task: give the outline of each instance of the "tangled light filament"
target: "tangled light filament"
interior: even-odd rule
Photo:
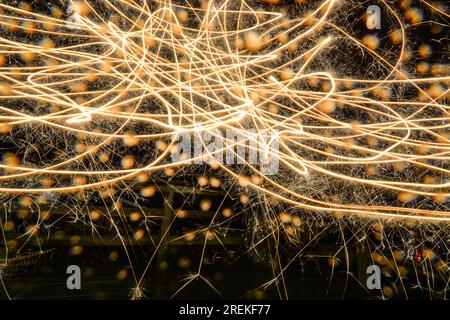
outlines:
[[[1,68],[1,126],[7,135],[22,127],[33,133],[33,127],[48,128],[65,137],[78,136],[85,144],[77,154],[63,152],[72,148],[70,144],[60,147],[58,152],[47,150],[54,158],[26,164],[13,157],[4,156],[0,193],[26,193],[71,192],[101,188],[128,180],[140,174],[189,165],[196,159],[189,156],[177,162],[170,161],[170,155],[177,142],[172,138],[181,133],[199,134],[216,130],[233,129],[244,134],[248,128],[255,128],[260,136],[266,131],[278,133],[268,138],[279,140],[280,174],[273,177],[261,174],[257,166],[241,159],[245,167],[262,176],[259,184],[249,181],[246,185],[268,196],[309,211],[388,218],[412,218],[427,221],[450,221],[447,203],[449,195],[449,107],[445,102],[448,97],[448,66],[444,65],[436,77],[410,77],[404,67],[404,57],[407,52],[405,28],[400,17],[384,2],[386,9],[397,23],[395,58],[378,50],[378,39],[366,37],[359,41],[331,18],[339,3],[334,0],[323,1],[305,15],[293,18],[281,13],[255,9],[255,5],[242,1],[206,1],[198,8],[188,1],[179,5],[173,1],[157,1],[152,7],[144,1],[101,1],[95,4],[85,1],[73,1],[74,19],[67,19],[58,11],[51,16],[1,4],[1,20],[0,55],[9,59]],[[381,69],[379,77],[352,78],[335,70],[323,68],[319,62],[328,53],[342,46],[343,41],[355,51],[360,51]],[[104,167],[94,162],[117,140],[138,142],[168,141],[154,158],[122,161],[122,169],[106,158]],[[383,197],[359,203],[354,197],[340,197],[340,201],[330,201],[331,189],[336,192],[348,185],[368,192],[369,197],[377,193],[396,193],[398,205],[389,204]],[[325,185],[335,184],[335,188],[311,193],[283,181],[285,175],[298,177],[301,185],[323,180]],[[222,170],[238,180],[241,176],[234,168],[218,163]],[[43,176],[52,176],[56,183],[48,187],[39,187]],[[402,92],[417,91],[418,99],[403,98]],[[225,149],[234,150],[239,143],[229,140]],[[267,155],[275,152],[266,146],[259,145]],[[23,150],[34,146],[31,142],[21,142]],[[17,186],[24,180],[32,183],[26,188]],[[140,133],[127,133],[130,128],[139,128]],[[20,56],[20,65],[13,65],[16,56]],[[419,181],[420,177],[428,177],[427,182]]]

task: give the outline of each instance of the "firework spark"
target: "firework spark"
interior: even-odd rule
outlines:
[[[116,205],[121,200],[114,187],[136,179],[144,181],[163,172],[168,176],[189,170],[200,157],[186,154],[176,162],[171,155],[177,149],[177,138],[183,134],[216,136],[218,131],[232,129],[246,137],[242,141],[226,140],[223,149],[207,154],[206,159],[214,170],[219,170],[243,188],[261,196],[264,202],[288,204],[291,209],[318,216],[324,214],[401,222],[449,223],[449,173],[449,88],[448,65],[441,63],[429,64],[419,59],[431,56],[431,47],[426,45],[417,48],[418,62],[414,65],[407,34],[412,27],[423,23],[420,9],[405,5],[403,18],[393,6],[380,2],[390,19],[385,39],[372,35],[356,36],[337,16],[346,9],[346,4],[333,0],[298,5],[292,14],[268,5],[279,1],[200,1],[199,7],[189,1],[118,1],[99,0],[95,1],[71,1],[67,15],[59,6],[49,7],[50,14],[35,12],[25,5],[18,7],[1,4],[0,67],[0,126],[3,141],[15,151],[3,155],[0,193],[11,198],[18,194],[43,195],[76,193],[83,201],[97,193],[111,197]],[[260,154],[279,157],[280,168],[276,175],[265,175],[258,166],[241,157],[239,165],[231,166],[213,160],[218,152],[231,152],[238,158],[237,148],[248,146],[250,140]],[[300,218],[276,214],[268,223],[272,232],[290,223],[294,228],[301,225]],[[449,17],[442,8],[423,1],[441,20]],[[259,141],[278,141],[279,151]],[[353,65],[349,56],[361,61],[362,69]],[[155,192],[147,188],[140,190],[144,197]],[[249,129],[257,130],[254,136],[245,135]],[[248,195],[241,195],[241,202],[248,203]],[[207,141],[202,148],[208,151]]]

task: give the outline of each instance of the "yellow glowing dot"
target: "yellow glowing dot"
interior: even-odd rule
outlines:
[[[173,168],[166,168],[164,171],[167,176],[171,176],[175,175],[175,169]]]
[[[244,48],[244,40],[240,38],[236,38],[234,43],[235,43],[236,50],[237,49],[239,50]]]
[[[416,149],[417,153],[421,155],[425,155],[428,154],[429,150],[429,147],[425,145],[420,145],[416,147]]]
[[[425,184],[434,184],[436,182],[436,178],[430,175],[425,175],[423,178],[424,185]]]
[[[441,203],[445,203],[447,201],[448,197],[449,196],[447,196],[443,193],[438,193],[434,195],[433,194],[432,199],[436,202]]]
[[[240,202],[244,204],[247,204],[250,200],[250,199],[248,195],[244,193],[245,194],[241,194],[240,197]]]
[[[200,202],[200,209],[205,212],[209,210],[210,210],[210,209],[212,205],[212,201],[209,199],[202,199]]]
[[[292,216],[291,219],[292,224],[296,227],[299,227],[301,224],[301,218],[298,216]]]
[[[188,216],[188,212],[187,211],[182,209],[178,209],[176,212],[176,216],[177,218],[181,218],[182,219],[187,217]]]
[[[386,258],[382,255],[378,253],[377,254],[376,252],[372,254],[372,257],[373,261],[377,263],[378,264],[382,265],[386,264]]]
[[[384,100],[388,100],[391,96],[391,92],[388,88],[384,87],[376,87],[373,91],[374,95],[383,99]]]
[[[122,269],[124,270],[120,270],[117,275],[117,277],[119,280],[123,280],[128,276],[128,272],[127,269]]]
[[[252,100],[254,105],[257,105],[260,101],[260,95],[256,92],[251,92],[249,95],[250,99]]]
[[[173,35],[177,37],[181,36],[183,32],[181,27],[179,25],[175,24],[173,26],[172,24],[171,30]]]
[[[283,68],[280,72],[280,78],[282,81],[286,81],[290,80],[294,77],[294,73],[292,69],[285,67],[287,68]]]
[[[373,229],[380,232],[384,229],[384,225],[380,222],[375,222],[377,223],[373,223],[372,226]]]
[[[442,64],[436,63],[431,66],[431,73],[434,75],[444,74],[449,72],[450,71],[449,67]]]
[[[293,41],[288,44],[286,48],[289,52],[294,53],[296,52],[298,48],[298,44],[297,41]]]
[[[11,132],[12,128],[12,126],[10,124],[6,123],[0,123],[0,134],[6,134]]]
[[[157,149],[161,151],[162,152],[166,151],[168,147],[167,143],[163,142],[165,141],[158,140],[156,143],[156,145]]]
[[[238,180],[238,182],[241,187],[245,187],[249,185],[250,181],[248,176],[243,175],[239,175]]]
[[[4,82],[0,82],[0,95],[3,96],[10,96],[12,94],[12,90],[10,85]]]
[[[210,183],[212,187],[217,188],[219,188],[221,185],[221,180],[217,178],[214,177],[210,179]]]
[[[254,31],[250,31],[245,34],[244,39],[245,44],[246,48],[247,49],[252,52],[255,52],[261,50],[263,45],[263,41],[258,33]]]
[[[63,12],[60,8],[52,6],[50,10],[51,12],[52,17],[57,18],[61,18],[63,13]]]
[[[272,104],[271,103],[268,107],[268,111],[271,113],[276,114],[278,113],[278,107],[276,105]]]
[[[11,240],[7,241],[6,245],[8,249],[11,249],[9,250],[17,248],[19,244],[17,240]]]
[[[134,166],[135,162],[135,160],[133,156],[129,155],[124,157],[123,157],[121,161],[121,164],[123,168],[128,169]]]
[[[392,288],[388,286],[384,286],[382,289],[383,293],[384,296],[388,298],[391,298],[394,294],[394,292]]]
[[[55,31],[56,27],[56,24],[48,18],[42,18],[43,28],[47,31]]]
[[[440,270],[445,272],[449,270],[449,268],[447,264],[443,261],[442,260],[438,260],[436,263],[436,267]]]
[[[36,200],[37,204],[41,205],[45,205],[47,204],[47,200],[45,196],[43,195],[39,195]],[[44,213],[44,211],[41,211],[40,214]]]
[[[368,166],[366,170],[366,174],[369,176],[372,176],[376,174],[377,172],[377,168],[374,166]]]
[[[340,211],[333,211],[328,214],[331,214],[334,218],[338,219],[342,218],[344,216],[344,212]]]
[[[35,235],[39,230],[39,226],[33,225],[28,225],[26,229],[28,234],[33,235]]]
[[[144,237],[145,233],[146,232],[142,229],[137,230],[134,234],[134,238],[137,240],[141,240]]]
[[[98,79],[98,75],[94,72],[92,71],[90,71],[86,73],[86,75],[85,79],[90,82],[93,82],[97,80]]]
[[[227,218],[231,217],[233,213],[232,209],[230,208],[224,208],[222,212],[223,216]]]
[[[136,176],[138,177],[136,178],[138,182],[143,183],[148,181],[149,179],[149,178],[148,174],[144,173],[142,173]]]
[[[75,176],[73,179],[74,186],[75,185],[80,186],[86,184],[87,179],[85,178],[87,177],[81,176]]]
[[[417,51],[419,56],[422,58],[429,58],[427,57],[431,56],[432,52],[431,46],[430,46],[426,44],[421,44],[423,45],[419,46],[418,51]]]
[[[408,61],[410,58],[411,60],[412,54],[409,50],[405,49],[407,50],[404,50],[403,55],[402,53],[401,60],[404,61]]]
[[[208,230],[205,232],[205,236],[207,240],[213,240],[215,237],[215,235],[213,231],[209,230]]]
[[[339,260],[337,258],[331,257],[328,260],[328,265],[331,267],[337,267],[335,266],[339,265]]]
[[[424,258],[430,260],[434,260],[432,259],[436,256],[435,255],[432,249],[428,248],[426,248],[422,250],[422,254]]]
[[[398,200],[403,203],[407,203],[410,202],[416,198],[417,196],[416,194],[409,192],[402,192],[398,193]]]
[[[288,34],[285,32],[280,33],[277,37],[277,41],[281,43],[282,44],[286,43],[288,40]]]
[[[431,97],[435,99],[440,97],[444,94],[446,90],[445,89],[442,85],[438,84],[434,84],[428,89],[428,93],[430,96]]]
[[[32,9],[32,8],[31,4],[25,1],[21,1],[19,5],[19,7],[21,10],[30,12]]]
[[[377,143],[377,138],[372,136],[368,136],[370,137],[367,137],[367,142],[369,146],[375,146]]]
[[[54,48],[55,45],[53,40],[49,39],[43,39],[42,41],[41,39],[40,46],[46,49],[49,49]]]
[[[290,225],[285,225],[284,228],[285,232],[289,235],[291,236],[295,235],[295,231],[294,227],[293,227]]]
[[[371,50],[376,50],[379,46],[379,38],[373,35],[367,35],[362,38],[361,42],[367,47]]]
[[[259,175],[252,175],[251,178],[251,182],[255,185],[260,185],[262,182],[262,177]]]
[[[79,244],[80,240],[81,240],[80,236],[74,235],[76,236],[71,236],[69,240],[71,244],[71,245],[75,245]]]
[[[178,265],[180,268],[184,268],[184,269],[188,268],[191,264],[191,262],[189,258],[183,257],[178,260]]]
[[[425,74],[425,73],[429,72],[430,68],[430,65],[428,63],[424,62],[421,62],[417,64],[416,68],[417,72],[421,74]]]
[[[186,232],[184,235],[185,239],[188,241],[192,241],[195,237],[195,235],[196,237],[195,232]]]
[[[402,9],[406,9],[410,7],[411,5],[411,0],[401,0],[400,2],[400,6]]]
[[[406,20],[408,20],[413,24],[417,24],[423,21],[423,14],[421,10],[417,8],[409,8],[405,13],[404,15]]]
[[[28,34],[32,34],[36,29],[36,26],[34,22],[32,21],[24,21],[22,24],[22,28],[24,32]]]
[[[393,255],[396,261],[401,261],[404,257],[405,256],[403,252],[397,249],[396,249],[394,250],[393,251]]]
[[[394,45],[400,44],[402,40],[402,33],[400,29],[398,30],[396,30],[390,33],[389,37],[391,41]]]
[[[12,33],[17,31],[19,27],[17,22],[16,20],[9,18],[11,19],[6,19],[7,29],[7,31]]]
[[[75,151],[80,154],[85,152],[86,150],[86,146],[87,148],[86,144],[82,143],[76,143],[75,147]]]
[[[282,213],[279,213],[278,217],[281,222],[285,224],[292,222],[291,221],[291,217],[288,213],[284,212],[280,212]]]
[[[405,226],[410,229],[412,229],[417,225],[417,221],[413,219],[405,219],[404,222]]]
[[[101,216],[101,212],[97,210],[94,210],[90,212],[89,215],[91,219],[91,220],[95,221],[99,219]]]
[[[265,295],[263,290],[256,290],[254,294],[254,298],[258,300],[264,299],[264,297]]]
[[[383,240],[383,233],[379,231],[374,231],[373,236],[376,240],[381,241]]]
[[[78,255],[82,253],[83,251],[83,247],[81,246],[73,246],[71,249],[72,256],[73,255]]]
[[[140,220],[142,216],[143,215],[139,212],[134,212],[132,213],[131,213],[129,217],[131,221],[136,222]]]
[[[13,221],[7,221],[4,225],[3,227],[5,232],[9,232],[14,230],[15,226],[15,225]]]
[[[203,187],[207,185],[208,183],[208,178],[204,176],[199,176],[197,179],[198,184]]]
[[[335,111],[336,106],[334,101],[330,99],[324,99],[326,100],[322,101],[316,105],[316,108],[322,112],[326,114],[329,114]]]
[[[178,10],[176,16],[177,14],[177,19],[182,23],[186,23],[188,21],[189,15],[187,11],[188,10],[183,9],[179,9],[181,10]]]
[[[61,230],[59,230],[54,233],[54,238],[58,240],[60,240],[64,238],[65,234],[65,232]]]
[[[109,153],[105,152],[102,152],[99,156],[99,160],[103,163],[107,162],[108,160],[109,162],[110,157]]]
[[[127,132],[124,138],[123,139],[124,144],[129,147],[131,147],[136,146],[139,142],[139,138],[136,137],[134,133],[135,132]]]
[[[393,163],[394,170],[397,172],[401,172],[402,171],[406,168],[406,164],[404,162],[400,161],[401,162],[397,162]]]
[[[116,251],[112,251],[109,256],[109,260],[114,262],[117,261],[119,255],[118,254]]]
[[[53,180],[51,178],[47,177],[42,180],[42,185],[46,188],[50,188],[53,184]]]
[[[101,64],[100,69],[105,73],[110,73],[112,70],[112,63],[109,61],[105,61]]]
[[[157,191],[155,186],[149,186],[141,189],[141,195],[144,197],[152,197],[156,194],[156,190]]]
[[[79,14],[84,16],[88,15],[91,11],[91,9],[87,2],[80,0],[81,1],[76,1],[72,2],[73,8],[74,11]]]
[[[334,152],[334,148],[330,146],[326,146],[328,147],[325,147],[324,151],[329,154],[333,154]]]
[[[36,53],[31,51],[27,51],[29,52],[24,52],[20,54],[21,58],[26,62],[32,62],[36,57]]]
[[[31,198],[27,196],[24,196],[20,198],[20,205],[23,207],[30,207],[33,203],[32,199]]]
[[[212,159],[214,160],[209,161],[209,163],[208,163],[211,168],[215,170],[216,170],[220,167],[220,163],[216,160]]]

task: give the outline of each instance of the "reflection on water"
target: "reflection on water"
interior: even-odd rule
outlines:
[[[112,251],[107,248],[91,248],[82,255],[74,257],[59,249],[56,255],[37,269],[23,273],[10,273],[3,276],[8,292],[13,299],[129,299],[131,290],[135,285],[133,273],[122,253],[118,253],[118,259],[110,259]],[[243,257],[231,263],[211,254],[203,265],[202,275],[212,283],[220,295],[202,280],[195,280],[174,298],[194,299],[251,298],[279,299],[283,295],[274,284],[265,290],[253,290],[274,278],[270,267],[247,256]],[[372,297],[354,279],[346,277],[345,273],[336,272],[330,284],[330,273],[326,274],[320,271],[320,266],[315,263],[304,263],[285,272],[284,279],[290,299],[311,299],[326,298],[330,299],[351,298],[366,299]],[[152,268],[145,279],[144,293],[148,299],[168,299],[184,284],[183,279],[196,268],[195,260],[188,260],[186,252],[179,252],[165,260],[156,267]],[[66,267],[72,264],[78,264],[82,271],[82,290],[68,290],[66,286]],[[133,267],[137,277],[141,275],[147,261],[143,255]],[[5,290],[0,290],[0,298],[6,298]],[[281,282],[279,287],[282,291]]]

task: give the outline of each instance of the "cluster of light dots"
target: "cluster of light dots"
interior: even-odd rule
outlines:
[[[133,179],[145,184],[152,174],[163,171],[169,177],[182,167],[189,167],[197,159],[187,154],[177,162],[170,161],[179,134],[197,135],[230,129],[245,135],[248,129],[256,129],[255,136],[246,136],[247,140],[278,139],[279,151],[257,141],[257,150],[279,158],[281,173],[307,180],[323,176],[362,191],[368,188],[395,195],[397,205],[347,202],[340,194],[331,195],[326,201],[284,185],[280,176],[263,175],[257,165],[239,159],[253,173],[244,175],[210,157],[205,159],[214,170],[221,170],[236,180],[240,186],[262,193],[269,198],[307,211],[351,216],[434,222],[448,222],[450,140],[449,135],[449,65],[424,61],[433,54],[428,44],[418,47],[416,56],[422,59],[412,71],[404,67],[414,54],[408,48],[405,21],[412,25],[420,25],[423,21],[422,12],[408,1],[401,1],[402,16],[385,2],[381,2],[395,24],[387,40],[397,54],[394,58],[383,55],[380,39],[375,35],[353,36],[331,18],[340,5],[337,0],[323,0],[302,16],[292,17],[277,8],[278,0],[256,1],[200,1],[199,8],[189,1],[156,1],[150,5],[146,1],[128,0],[69,1],[69,8],[51,7],[51,14],[34,12],[30,4],[23,2],[18,6],[0,5],[0,130],[2,140],[21,129],[33,134],[33,126],[46,127],[63,135],[77,137],[77,142],[62,149],[71,149],[76,155],[58,154],[52,163],[24,163],[18,154],[4,152],[1,165],[0,194],[33,194],[21,198],[21,206],[32,206],[35,196],[56,193],[62,194],[98,190],[106,197],[116,192],[114,186]],[[367,75],[354,78],[329,69],[316,70],[323,54],[337,49],[342,39],[384,67],[381,77]],[[146,164],[135,155],[104,151],[119,140],[130,149],[152,140],[157,156]],[[198,176],[198,185],[220,188],[222,181],[217,177]],[[282,223],[300,227],[300,217],[282,213],[279,217]],[[339,115],[348,108],[364,115],[364,119],[348,119]],[[431,10],[445,19],[449,18],[444,9],[424,1]],[[434,202],[434,208],[411,206],[418,198]],[[157,191],[152,185],[140,189],[142,197],[152,197]],[[411,167],[426,173],[418,179],[404,174]],[[222,151],[234,150],[243,142],[229,141]],[[210,199],[200,202],[201,210],[208,211],[212,205]],[[131,129],[134,125],[149,128],[143,134]],[[350,168],[363,168],[362,174],[348,174]],[[86,161],[94,162],[86,171],[78,165]],[[251,200],[248,194],[241,194],[240,201],[245,204]],[[40,149],[39,145],[17,142],[28,148]],[[416,94],[412,97],[399,93],[399,88]],[[102,214],[93,210],[90,217],[95,221]],[[136,240],[144,237],[144,229],[135,233]],[[140,212],[131,215],[133,222],[141,219]],[[29,187],[20,186],[20,181],[33,181]],[[228,207],[223,213],[226,218],[233,214]],[[117,156],[121,158],[119,166],[111,160]],[[74,245],[74,254],[80,253],[81,247]],[[176,214],[183,218],[185,212],[181,210]],[[308,1],[294,1],[301,6]],[[328,36],[323,30],[333,30]]]
[[[448,94],[448,76],[410,78],[400,67],[406,53],[404,25],[400,24],[390,37],[392,42],[401,48],[397,63],[390,63],[376,52],[380,40],[374,36],[366,36],[360,40],[346,35],[364,50],[381,60],[391,69],[386,78],[380,79],[340,79],[328,71],[307,72],[309,66],[325,48],[332,47],[335,40],[331,36],[318,39],[316,45],[302,51],[302,43],[326,25],[337,1],[324,1],[307,16],[289,19],[280,13],[256,10],[243,1],[239,6],[229,1],[219,2],[201,2],[200,9],[163,1],[155,9],[136,1],[118,1],[120,8],[107,1],[113,13],[107,20],[86,1],[72,1],[74,18],[68,22],[61,9],[54,7],[50,16],[31,11],[31,6],[24,3],[16,8],[2,4],[2,28],[6,30],[1,39],[1,131],[6,135],[16,127],[37,123],[82,136],[96,137],[101,141],[97,145],[76,144],[78,155],[50,166],[26,166],[13,154],[4,154],[2,181],[41,176],[45,174],[73,177],[73,185],[54,187],[46,179],[44,188],[0,188],[5,193],[43,193],[51,191],[67,192],[96,188],[164,169],[170,174],[175,173],[173,169],[193,162],[189,157],[177,163],[163,163],[175,145],[169,138],[177,134],[230,128],[243,132],[251,126],[261,132],[276,130],[280,146],[279,158],[282,165],[288,166],[294,175],[307,175],[315,172],[360,186],[366,186],[392,190],[398,194],[398,201],[405,203],[423,195],[443,204],[449,195],[448,168],[433,164],[449,161],[448,106],[443,103]],[[263,175],[256,181],[245,182],[251,187],[302,208],[327,212],[404,218],[412,215],[423,220],[449,220],[447,212],[387,206],[372,206],[321,201],[297,193]],[[161,153],[155,160],[136,169],[136,159],[130,155],[122,156],[122,169],[106,171],[65,170],[72,163],[96,153],[100,162],[108,162],[110,155],[98,151],[101,147],[121,138],[127,146],[134,146],[144,140],[154,139]],[[414,182],[376,179],[377,170],[382,164],[400,172],[408,166],[418,166],[430,171],[423,181]],[[343,122],[332,116],[342,106],[350,106],[368,113],[373,117],[368,123]],[[420,92],[417,101],[400,101],[390,87],[403,82]],[[89,129],[89,123],[99,118],[122,123],[114,132]],[[157,128],[161,132],[141,135],[124,131],[128,124],[136,122]],[[331,169],[335,166],[362,166],[367,168],[365,176],[352,177]],[[141,106],[150,98],[158,102],[156,113],[140,112]],[[24,102],[35,102],[32,112],[27,112],[16,106]],[[78,44],[60,44],[59,39],[69,37],[80,39]],[[323,155],[324,160],[309,160],[304,157],[305,152]],[[418,130],[429,136],[430,140],[418,140],[411,135]],[[430,46],[419,47],[418,54],[425,57],[431,54]],[[320,149],[311,147],[310,140],[320,140],[324,146]],[[435,117],[420,117],[429,109],[438,110]],[[13,57],[20,57],[22,64],[15,66],[7,61]],[[230,174],[242,179],[221,163],[213,163]],[[288,51],[295,57],[285,62],[279,58]],[[417,67],[420,74],[431,67],[421,62]],[[7,35],[19,32],[29,35],[19,39]],[[405,13],[413,22],[418,19],[410,9]],[[127,17],[124,8],[134,11],[137,17]],[[87,177],[101,177],[98,182],[87,183]],[[354,83],[370,83],[366,86],[352,89]],[[441,64],[433,68],[446,71],[449,67]],[[96,81],[103,81],[104,85],[90,89]],[[305,124],[307,118],[315,119],[316,125]],[[352,156],[338,153],[344,149],[352,151]],[[356,139],[366,139],[366,145],[357,144]],[[258,168],[246,162],[257,174]],[[308,82],[313,90],[301,86]],[[227,148],[236,148],[236,143],[230,143]],[[203,123],[200,130],[194,125],[199,122]],[[402,108],[409,108],[408,114],[402,113]],[[427,83],[426,89],[417,85]],[[332,130],[341,134],[329,135]]]

